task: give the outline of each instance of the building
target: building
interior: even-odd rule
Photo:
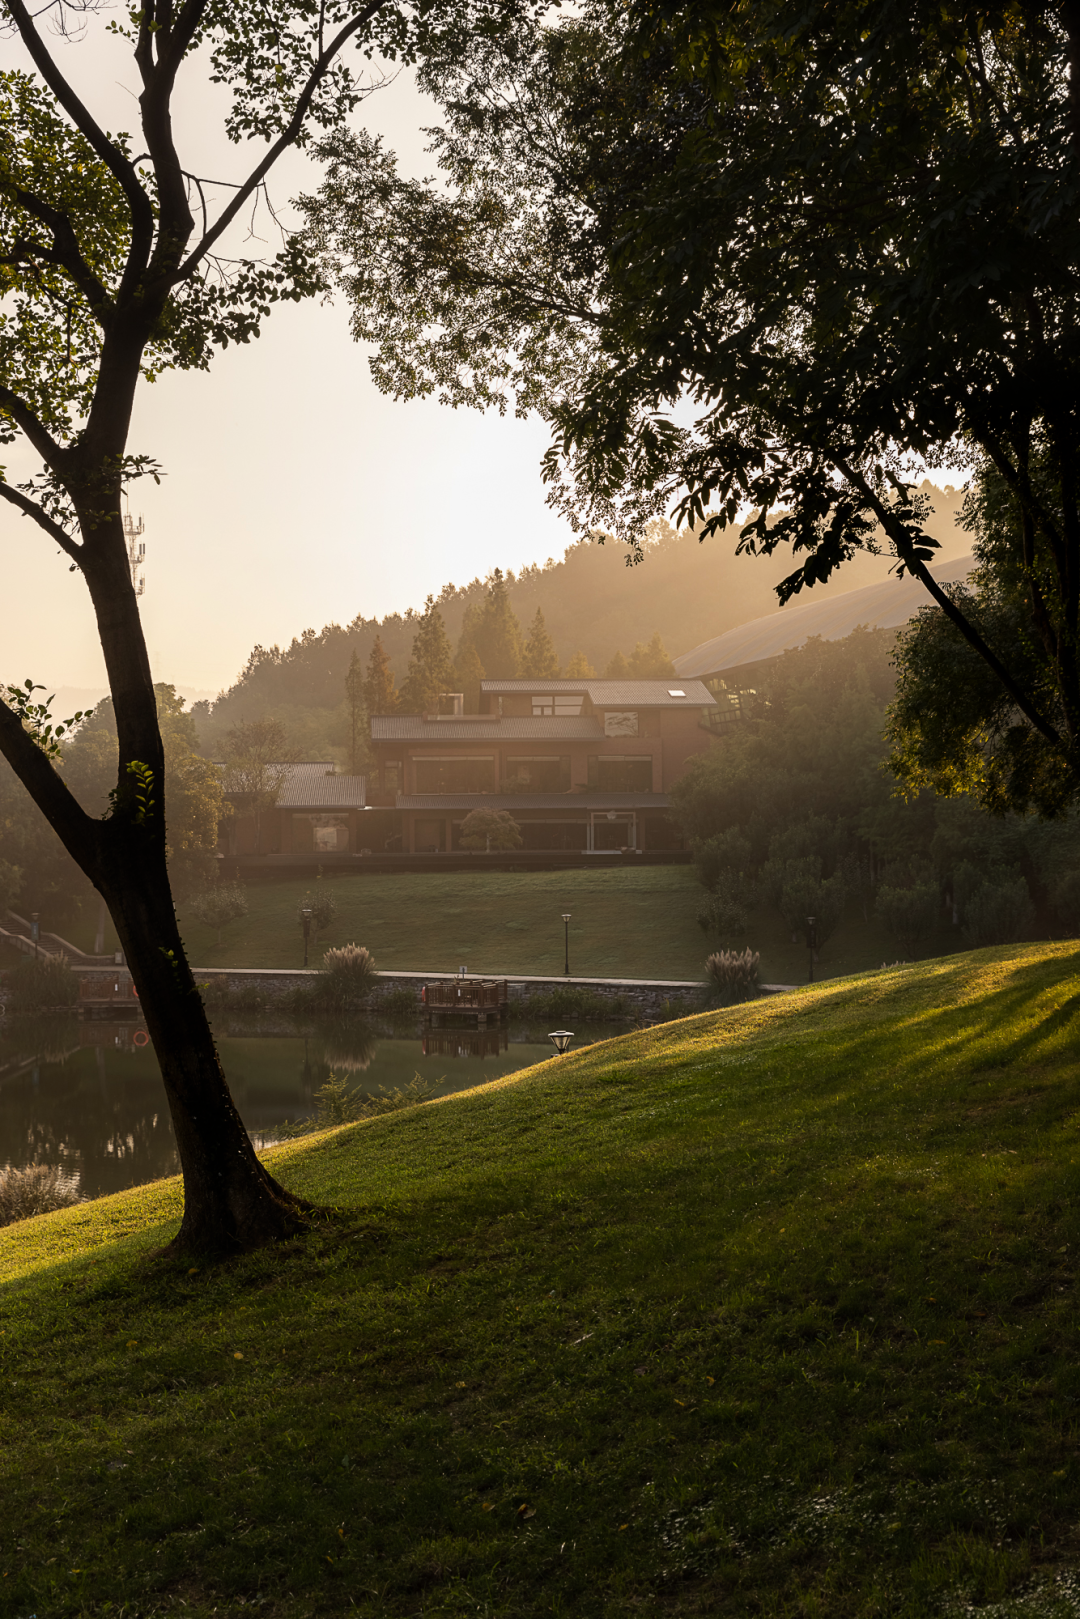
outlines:
[[[270,763],[263,768],[262,781],[242,781],[225,771],[224,792],[234,812],[221,823],[219,851],[228,857],[301,855],[310,857],[337,856],[355,853],[365,844],[361,831],[369,830],[363,816],[366,802],[364,777],[338,774],[332,761],[307,761],[290,764]]]
[[[915,616],[921,608],[934,605],[924,586],[909,574],[901,579],[892,574],[882,582],[820,600],[797,597],[778,611],[729,630],[673,660],[679,677],[684,683],[701,681],[717,703],[708,722],[719,733],[741,718],[743,696],[754,693],[755,669],[816,637],[826,640],[841,640],[858,628],[898,628]],[[975,564],[971,555],[931,565],[930,572],[940,584],[966,579]]]
[[[525,850],[601,854],[675,849],[679,842],[668,815],[669,790],[692,756],[710,744],[716,700],[699,680],[612,681],[610,680],[486,680],[481,683],[480,714],[464,715],[460,695],[448,694],[438,714],[373,716],[370,742],[378,764],[369,782],[368,802],[396,809],[400,819],[400,848],[403,853],[441,853],[459,850],[461,825],[469,811],[480,805],[508,810],[521,828]]]

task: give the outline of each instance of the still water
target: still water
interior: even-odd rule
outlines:
[[[80,1193],[93,1198],[177,1172],[179,1164],[157,1064],[141,1023],[93,1021],[67,1016],[46,1019],[10,1018],[0,1023],[0,1166],[58,1165],[79,1178]],[[483,1084],[554,1055],[542,1027],[510,1025],[484,1031],[350,1023],[325,1026],[286,1018],[228,1015],[215,1021],[215,1033],[231,1092],[256,1144],[267,1144],[281,1123],[313,1114],[313,1095],[333,1072],[368,1095],[407,1086],[418,1076],[435,1097]],[[591,1025],[575,1040],[575,1048],[624,1031],[626,1025]]]

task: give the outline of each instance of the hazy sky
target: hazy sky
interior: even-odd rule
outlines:
[[[544,425],[445,409],[433,401],[400,404],[384,399],[370,380],[364,353],[350,338],[345,307],[311,304],[276,309],[258,343],[223,353],[209,372],[167,376],[140,391],[130,449],[156,455],[167,474],[159,488],[146,479],[132,489],[131,510],[146,522],[144,623],[155,676],[188,687],[216,690],[232,682],[254,644],[286,643],[305,628],[416,606],[450,579],[461,583],[498,565],[514,568],[561,553],[573,535],[545,506],[538,464],[548,439]],[[0,510],[0,681],[33,678],[49,685],[95,686],[104,679],[88,598],[80,577],[32,523],[4,508]],[[131,129],[133,70],[118,45],[93,37],[81,44],[58,44],[57,54],[102,122]],[[419,127],[437,119],[405,75],[364,103],[364,119],[383,132],[413,172],[430,172]],[[181,102],[178,123],[187,167],[236,177],[241,171],[238,153],[212,138],[221,95],[202,80]],[[274,187],[276,202],[315,184],[313,169],[294,155]],[[20,47],[0,39],[0,65],[24,66]],[[35,459],[8,453],[9,476],[36,469]]]

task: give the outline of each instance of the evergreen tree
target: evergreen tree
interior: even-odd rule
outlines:
[[[435,709],[440,695],[452,689],[454,671],[452,651],[441,614],[433,596],[428,595],[414,640],[407,675],[401,691],[401,705],[409,713],[425,713]]]
[[[369,657],[363,689],[364,700],[368,715],[393,713],[397,709],[399,701],[392,668],[380,636],[376,636]]]
[[[621,651],[616,651],[605,669],[605,678],[611,680],[626,680],[632,678],[630,665]]]
[[[354,648],[345,680],[346,697],[350,720],[350,772],[355,775],[359,773],[359,766],[362,732],[365,720],[364,707],[364,690],[365,684],[363,668],[357,653]]]
[[[675,670],[658,631],[656,631],[648,643],[638,642],[629,660],[629,668],[632,677],[638,679],[662,679],[674,677]]]
[[[472,633],[472,642],[489,678],[512,679],[519,675],[522,662],[522,642],[520,626],[511,604],[506,579],[500,569],[496,568],[491,576],[486,597]]]
[[[579,650],[572,655],[566,667],[563,678],[572,679],[587,679],[596,678],[596,671],[589,661],[585,653]]]
[[[478,713],[480,705],[480,682],[485,678],[485,671],[474,646],[471,642],[460,649],[454,665],[455,689],[463,693],[464,703],[464,712],[469,713]]]
[[[542,610],[537,608],[525,645],[521,673],[526,678],[554,679],[559,676],[559,663],[555,646],[548,631]]]

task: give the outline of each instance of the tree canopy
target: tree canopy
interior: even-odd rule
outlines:
[[[1080,13],[1007,1],[978,10],[893,0],[753,0],[746,5],[615,6],[593,0],[553,27],[523,22],[509,37],[474,41],[461,59],[428,62],[424,81],[445,108],[433,149],[443,172],[438,184],[404,180],[379,146],[344,132],[324,143],[330,177],[309,206],[311,248],[337,271],[355,306],[355,333],[376,346],[375,379],[400,397],[436,391],[446,402],[541,411],[555,433],[545,467],[555,503],[581,523],[602,525],[636,545],[647,518],[670,505],[705,537],[753,509],[738,538],[739,551],[793,553],[781,600],[881,542],[914,575],[1003,692],[1032,753],[1052,755],[1074,795],[1080,786],[1080,510],[1077,491]],[[1009,556],[1049,679],[1032,688],[1010,642],[932,579],[928,512],[912,486],[928,466],[992,468],[1014,504]]]

